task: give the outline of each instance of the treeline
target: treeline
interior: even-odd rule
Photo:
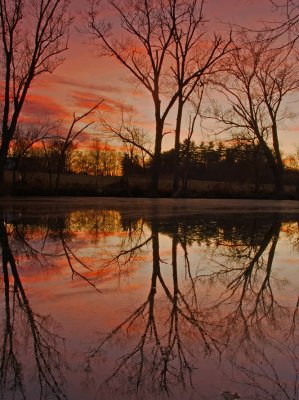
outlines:
[[[22,152],[17,146],[12,146],[8,163],[8,168],[14,171],[14,180],[19,173],[24,181],[27,174],[36,171],[47,173],[53,182],[52,187],[54,187],[57,175],[64,174],[81,174],[93,176],[139,176],[150,177],[153,166],[151,159],[146,159],[137,152],[117,149],[95,140],[89,149],[79,150],[73,145],[68,147],[67,151],[62,152],[63,141],[58,138],[53,138],[33,146]],[[273,175],[266,158],[260,145],[248,141],[240,140],[225,142],[203,142],[198,144],[187,139],[180,145],[179,177],[182,190],[188,191],[188,181],[192,179],[199,180],[249,182],[256,184],[256,191],[260,183],[273,183]],[[171,149],[161,153],[161,176],[171,178],[176,160],[175,149]],[[293,169],[292,173],[287,170],[286,181],[295,184],[297,179],[297,170]]]
[[[53,175],[69,173],[75,173],[95,176],[99,175],[104,176],[118,176],[122,174],[122,165],[123,153],[112,147],[97,141],[94,141],[89,149],[85,150],[78,150],[75,145],[68,146],[67,150],[63,152],[64,140],[57,138],[51,138],[53,139],[43,140],[35,146],[32,146],[25,151],[21,151],[18,145],[13,143],[10,150],[10,156],[8,159],[7,168],[24,175],[27,173],[36,171],[43,172]]]
[[[182,184],[181,186],[183,191],[188,191],[188,181],[191,179],[199,180],[247,182],[254,183],[257,191],[259,184],[264,183],[274,183],[274,178],[262,148],[258,143],[253,143],[249,141],[236,139],[228,142],[216,142],[210,141],[197,144],[193,141],[186,139],[180,146],[179,178]],[[136,174],[151,174],[152,162],[144,163],[143,159],[135,155],[130,157],[127,153],[122,161],[123,173],[128,176]],[[161,176],[172,178],[173,171],[176,160],[175,149],[162,152],[161,159]],[[297,164],[295,161],[296,156],[292,156],[292,169],[286,166],[285,177],[285,183],[291,183],[296,184],[298,173]]]
[[[95,140],[87,150],[80,150],[74,142],[65,146],[65,139],[57,136],[35,141],[33,144],[19,141],[13,141],[10,147],[9,155],[6,165],[6,170],[12,171],[7,176],[7,191],[16,194],[71,194],[75,195],[84,194],[96,194],[98,189],[97,178],[93,185],[91,177],[116,177],[122,175],[122,165],[123,153],[117,149]]]

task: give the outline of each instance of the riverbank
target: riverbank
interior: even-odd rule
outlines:
[[[49,216],[56,215],[62,215],[67,212],[90,210],[102,210],[117,211],[121,213],[122,217],[132,219],[141,218],[160,218],[167,220],[175,218],[179,216],[189,218],[200,215],[205,216],[216,215],[225,217],[229,215],[239,216],[243,217],[254,214],[258,216],[274,215],[284,215],[288,218],[298,219],[299,213],[299,202],[290,200],[267,200],[245,199],[184,199],[160,198],[156,199],[150,198],[131,198],[99,197],[57,197],[54,202],[52,197],[41,197],[21,196],[19,197],[4,197],[0,198],[0,209],[4,211],[8,220],[14,215],[21,215],[25,212],[30,217],[34,218],[41,214],[45,214]]]
[[[70,174],[61,174],[58,187],[56,187],[56,175],[36,172],[24,175],[17,174],[13,177],[12,171],[7,171],[5,175],[5,182],[6,194],[20,196],[48,196],[54,195],[77,196],[101,196],[130,197],[148,197],[150,194],[150,181],[147,177],[98,176],[94,176]],[[218,198],[271,199],[275,197],[274,185],[262,183],[256,184],[249,182],[231,182],[199,180],[189,180],[187,190],[179,190],[174,197],[183,198]],[[160,178],[159,191],[159,197],[173,197],[172,190],[172,180],[168,178]],[[295,184],[286,184],[284,188],[284,194],[282,198],[287,199],[297,199],[298,195]]]

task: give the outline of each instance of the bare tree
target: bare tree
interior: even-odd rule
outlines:
[[[162,140],[165,134],[164,127],[166,119],[170,111],[180,96],[188,97],[187,93],[192,91],[195,84],[214,60],[223,40],[216,38],[210,50],[206,52],[203,63],[193,62],[192,70],[187,70],[192,63],[191,58],[185,59],[193,47],[200,34],[197,29],[202,23],[202,17],[201,13],[202,1],[191,1],[179,2],[172,0],[166,2],[159,0],[140,0],[126,1],[110,0],[106,1],[120,18],[122,31],[127,35],[122,39],[113,39],[111,35],[112,25],[97,18],[97,7],[100,3],[96,0],[91,0],[91,7],[89,17],[89,30],[97,45],[98,41],[102,46],[103,54],[112,56],[118,60],[129,72],[150,94],[153,101],[155,113],[155,137],[152,172],[152,194],[156,196],[158,191],[161,161]],[[185,71],[178,75],[180,82],[169,91],[169,78],[174,70],[174,54],[178,55],[176,59]],[[186,55],[183,47],[186,43],[188,48]],[[188,22],[188,28],[182,28]],[[182,93],[187,86],[186,92]]]
[[[203,13],[204,1],[192,0],[194,1],[184,1],[177,4],[173,1],[173,6],[170,11],[171,21],[174,31],[174,44],[169,50],[172,57],[174,66],[170,68],[174,79],[174,86],[177,87],[178,94],[177,99],[177,109],[175,133],[175,160],[173,182],[173,194],[177,194],[179,187],[180,140],[183,112],[185,105],[195,91],[199,92],[199,98],[202,98],[202,93],[204,85],[208,80],[210,75],[217,69],[218,62],[230,49],[230,39],[224,40],[220,35],[214,34],[212,41],[207,34],[207,28]]]
[[[59,184],[62,171],[66,152],[67,152],[70,147],[74,145],[74,141],[89,127],[95,122],[93,121],[89,122],[80,127],[76,131],[76,126],[79,124],[94,111],[98,109],[103,100],[102,100],[96,104],[84,113],[78,116],[74,112],[72,122],[67,133],[65,137],[62,137],[62,145],[60,149],[60,153],[58,158],[58,162],[56,179],[55,190],[57,191],[59,188]]]
[[[16,171],[19,170],[22,175],[22,181],[25,177],[24,167],[21,171],[20,165],[20,161],[29,154],[30,151],[35,144],[52,136],[55,131],[58,127],[58,123],[48,121],[44,121],[38,124],[30,126],[23,126],[19,124],[16,130],[9,149],[9,155],[14,158],[13,175],[13,179],[14,185],[16,180]]]
[[[108,116],[101,113],[100,120],[103,130],[106,133],[114,139],[118,139],[124,147],[125,153],[131,162],[137,158],[145,170],[146,160],[152,160],[154,156],[151,147],[151,139],[145,130],[139,126],[141,124],[136,119],[132,109],[126,110],[123,104],[120,109],[120,118],[115,122]]]
[[[69,26],[71,21],[68,11],[69,0],[0,0],[0,17],[1,51],[3,55],[3,62],[1,68],[1,73],[4,83],[3,105],[1,111],[1,125],[0,168],[0,186],[3,191],[4,170],[10,143],[15,134],[23,106],[26,100],[29,88],[35,78],[46,72],[53,72],[62,61],[62,54],[67,48]]]
[[[192,101],[191,102],[193,106],[193,114],[189,114],[189,121],[188,132],[187,137],[185,143],[185,148],[180,156],[183,160],[183,179],[182,177],[183,182],[182,187],[183,192],[186,192],[188,188],[189,171],[190,167],[191,145],[191,141],[194,133],[195,125],[196,121],[199,116],[203,95],[203,87],[197,89],[197,97],[196,102]]]
[[[259,34],[252,39],[247,33],[241,33],[234,38],[234,44],[235,48],[228,59],[226,79],[220,78],[218,89],[222,94],[229,105],[228,109],[224,110],[216,106],[214,108],[214,117],[224,125],[223,131],[230,130],[245,131],[253,137],[260,145],[274,176],[276,194],[280,195],[283,191],[283,179],[284,167],[281,155],[279,139],[279,129],[281,122],[290,118],[294,115],[289,108],[283,106],[290,95],[298,90],[299,81],[298,68],[292,63],[288,49],[275,47],[275,41],[266,34]]]
[[[73,152],[75,151],[76,146],[74,143],[70,143],[65,150],[64,147],[65,143],[63,138],[58,135],[54,135],[56,136],[48,137],[42,141],[42,147],[40,150],[42,154],[42,164],[46,170],[49,176],[49,186],[52,191],[52,189],[56,190],[57,174],[58,176],[58,183],[60,180],[60,176],[62,172],[70,171]]]
[[[113,42],[110,37],[111,24],[98,20],[96,7],[100,4],[96,0],[92,0],[89,23],[89,29],[95,39],[99,39],[106,53],[115,57],[150,93],[153,100],[155,111],[155,145],[153,161],[152,189],[153,195],[157,195],[159,179],[163,133],[165,120],[170,110],[175,102],[177,96],[173,97],[169,102],[162,111],[161,96],[163,74],[165,70],[165,66],[166,52],[173,40],[173,28],[169,32],[168,24],[165,24],[165,8],[162,1],[148,0],[120,1],[108,0],[107,2],[116,12],[121,20],[121,26],[128,36],[123,39],[115,39]]]

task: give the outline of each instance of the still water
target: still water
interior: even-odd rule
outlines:
[[[186,200],[72,199],[7,199],[0,202],[1,280],[0,389],[2,399],[67,399],[71,400],[112,399],[276,399],[299,399],[298,299],[299,285],[299,208],[296,203],[246,202]]]

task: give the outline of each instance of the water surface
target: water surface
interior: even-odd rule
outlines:
[[[2,200],[0,204],[0,232],[2,263],[1,295],[0,378],[1,397],[5,399],[161,399],[224,399],[228,392],[245,399],[298,399],[298,311],[299,207],[296,202],[201,200],[61,199],[33,199]]]

